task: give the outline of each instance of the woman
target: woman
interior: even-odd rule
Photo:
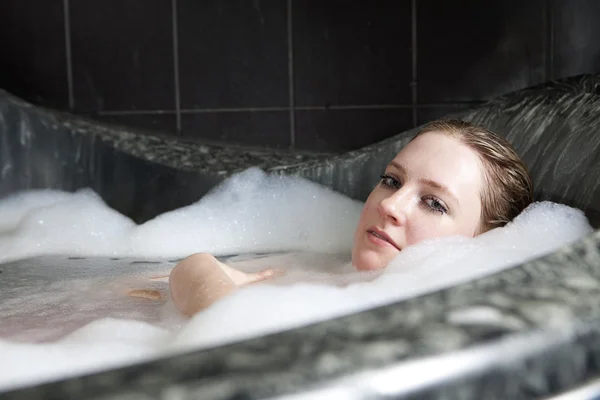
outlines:
[[[532,183],[525,165],[507,141],[486,129],[467,122],[454,120],[440,120],[425,125],[388,165],[380,181],[366,201],[355,233],[351,263],[359,270],[376,270],[384,268],[405,248],[427,239],[458,235],[472,237],[508,223],[533,201]],[[201,253],[187,257],[175,266],[169,277],[171,296],[177,308],[189,317],[240,287],[270,278],[276,274],[272,269],[253,274],[247,274],[225,265],[209,254]]]

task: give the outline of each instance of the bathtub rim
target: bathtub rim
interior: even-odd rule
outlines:
[[[61,393],[61,398],[78,398],[91,388],[103,393],[102,398],[127,398],[128,394],[145,393],[149,390],[144,382],[152,382],[153,391],[160,386],[166,391],[173,390],[199,394],[201,390],[222,386],[234,378],[227,376],[227,368],[222,369],[218,383],[210,382],[210,377],[200,375],[177,383],[177,374],[185,370],[202,369],[202,356],[206,356],[209,364],[221,357],[237,357],[283,342],[302,344],[302,332],[317,331],[326,332],[328,324],[338,333],[348,329],[354,319],[371,316],[384,322],[381,317],[374,317],[379,312],[396,308],[420,310],[424,307],[412,306],[413,303],[426,302],[433,297],[447,294],[466,286],[477,288],[482,281],[492,281],[502,276],[507,277],[526,266],[536,265],[540,268],[552,268],[552,262],[546,265],[546,261],[560,259],[559,266],[563,265],[562,255],[581,255],[581,249],[587,246],[600,247],[600,229],[556,251],[530,261],[512,266],[505,270],[460,284],[363,311],[255,338],[238,341],[210,348],[185,351],[99,372],[0,391],[0,397],[15,398],[46,398]],[[328,390],[346,382],[354,376],[363,376],[367,368],[375,368],[374,378],[392,368],[405,368],[406,364],[423,362],[440,357],[460,357],[475,351],[497,345],[506,340],[526,340],[531,335],[548,338],[554,345],[528,353],[534,363],[557,352],[563,356],[568,346],[579,346],[590,335],[600,339],[600,313],[579,316],[564,327],[558,326],[540,327],[505,333],[491,340],[475,341],[461,347],[441,352],[424,353],[381,364],[378,369],[359,360],[348,360],[346,364],[363,368],[350,372],[338,371],[338,375],[325,377],[320,380],[306,379],[300,383],[292,381],[291,386],[283,390],[272,382],[259,389],[246,378],[242,384],[234,382],[235,391],[244,390],[249,394],[259,393],[271,396],[287,396],[291,390],[302,391]],[[506,364],[497,358],[481,372],[466,368],[459,373],[443,374],[416,389],[421,390],[441,390],[448,385],[454,385],[465,379],[476,382],[491,374],[501,373]],[[590,378],[600,374],[600,363],[596,369],[579,377],[567,385],[557,385],[543,395],[555,395],[584,383]],[[115,376],[128,377],[127,383],[108,384]],[[394,395],[410,395],[416,388],[400,388]],[[238,377],[245,375],[256,376],[256,371],[229,371]],[[290,374],[300,375],[304,371],[314,369],[314,365],[308,365]],[[370,391],[369,398],[388,398],[386,394]],[[515,357],[514,362],[518,365],[528,362],[522,357]],[[215,392],[214,396],[205,398],[224,399],[229,397]],[[159,368],[165,362],[173,368],[169,377],[169,370]],[[161,374],[151,379],[145,375],[155,373],[160,370]],[[131,379],[137,380],[138,388],[132,389]],[[600,260],[596,253],[596,260],[588,260],[588,266]],[[176,365],[183,360],[188,364],[186,368]],[[367,394],[364,387],[357,392]],[[443,309],[432,313],[445,314]],[[294,364],[292,358],[283,361]],[[349,345],[358,345],[349,339]],[[383,341],[395,340],[389,337]],[[325,351],[317,354],[327,354],[327,349]]]

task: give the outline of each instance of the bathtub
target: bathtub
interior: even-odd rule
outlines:
[[[554,253],[504,271],[454,287],[352,315],[228,345],[1,393],[0,398],[18,399],[59,398],[63,399],[196,398],[209,399],[274,398],[297,399],[376,399],[380,398],[441,399],[488,399],[562,398],[568,394],[592,399],[600,389],[600,313],[600,191],[598,183],[600,174],[600,75],[587,75],[551,82],[509,94],[452,116],[486,125],[510,140],[529,166],[536,189],[535,200],[551,200],[582,209],[596,231],[581,240]],[[362,149],[335,156],[309,155],[298,158],[264,150],[249,152],[233,148],[201,145],[94,122],[36,107],[0,91],[0,196],[30,188],[52,188],[70,191],[90,186],[113,208],[140,223],[166,211],[192,203],[225,178],[254,164],[270,172],[302,176],[359,200],[364,200],[385,166],[416,132],[410,130]],[[496,318],[485,320],[460,318],[484,304],[494,308]],[[431,329],[458,338],[443,346],[426,338]],[[508,300],[492,304],[488,300],[496,294]],[[519,324],[503,323],[506,319],[519,320]],[[553,299],[544,294],[550,291],[557,294]],[[109,258],[96,261],[111,263]]]

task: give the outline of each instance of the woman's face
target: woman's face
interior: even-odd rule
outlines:
[[[382,179],[369,196],[363,208],[355,235],[352,256],[353,265],[360,270],[371,270],[383,268],[403,249],[426,239],[457,235],[472,237],[476,234],[479,225],[481,213],[481,201],[480,197],[483,181],[483,166],[477,154],[456,139],[446,136],[440,132],[428,132],[411,141],[388,165]]]

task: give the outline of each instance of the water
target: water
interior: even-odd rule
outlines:
[[[425,242],[404,250],[384,272],[360,273],[351,268],[349,257],[353,234],[362,204],[299,178],[268,176],[255,168],[233,177],[195,204],[162,215],[140,226],[106,206],[96,194],[86,189],[73,194],[54,191],[23,192],[0,201],[0,251],[2,287],[0,294],[0,351],[4,358],[0,368],[0,390],[123,365],[170,353],[217,345],[328,319],[444,288],[499,271],[522,261],[548,253],[593,231],[581,211],[549,202],[533,204],[511,224],[472,239],[454,237]],[[272,266],[288,271],[282,277],[242,289],[188,320],[178,314],[169,300],[168,283],[159,277],[167,275],[177,259],[202,250],[221,256],[232,266],[250,272]],[[158,299],[151,300],[128,295],[135,289],[149,289]],[[30,259],[13,264],[9,261],[42,254],[70,254]],[[483,311],[468,318],[494,318]],[[89,256],[113,257],[110,263]],[[247,253],[233,258],[225,255]]]

